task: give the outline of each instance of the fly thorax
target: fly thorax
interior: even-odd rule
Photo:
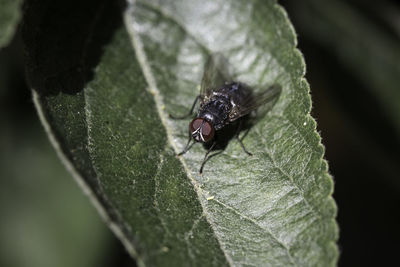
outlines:
[[[222,128],[226,123],[228,119],[229,113],[231,109],[231,104],[229,100],[227,98],[223,97],[216,97],[212,99],[207,103],[206,103],[199,109],[198,116],[204,118],[208,121],[212,123],[216,131]]]

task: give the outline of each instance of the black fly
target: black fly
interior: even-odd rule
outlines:
[[[208,150],[205,155],[199,171],[201,175],[204,166],[209,154],[217,144],[219,134],[224,127],[229,125],[236,124],[236,131],[235,136],[242,148],[248,155],[253,155],[247,151],[239,136],[242,127],[243,121],[251,112],[261,106],[274,100],[280,92],[279,86],[272,86],[259,93],[254,93],[250,87],[242,83],[233,81],[229,77],[229,75],[224,74],[216,59],[211,57],[206,65],[200,88],[200,93],[196,98],[192,106],[190,111],[187,115],[179,117],[169,116],[175,119],[183,119],[192,115],[197,102],[200,100],[200,106],[196,117],[189,123],[189,132],[188,141],[183,151],[177,155],[182,155],[190,149],[192,137],[197,142],[208,144]]]

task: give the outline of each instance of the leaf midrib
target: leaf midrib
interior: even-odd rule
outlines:
[[[142,68],[144,76],[148,84],[147,90],[153,95],[155,104],[160,118],[163,125],[166,130],[166,132],[169,144],[173,147],[175,154],[179,154],[176,144],[173,139],[173,136],[171,130],[168,126],[167,119],[162,110],[163,104],[162,98],[156,84],[155,78],[153,76],[149,65],[148,65],[146,56],[144,52],[142,44],[139,37],[134,32],[132,28],[128,26],[128,31],[132,40],[132,44],[135,49],[138,61]],[[205,219],[212,229],[213,234],[218,243],[218,244],[226,259],[230,266],[234,266],[234,262],[228,254],[222,245],[219,238],[216,234],[213,223],[209,219],[207,215],[207,208],[204,204],[203,200],[204,196],[201,188],[197,181],[192,176],[186,163],[183,157],[179,157],[180,162],[181,162],[186,174],[194,188],[199,199],[200,204],[202,208]],[[126,10],[125,17],[126,25],[132,25],[131,17],[127,14],[129,10]]]

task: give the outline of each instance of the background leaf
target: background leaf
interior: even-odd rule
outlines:
[[[0,48],[6,46],[11,40],[17,28],[21,16],[21,12],[20,7],[22,3],[22,0],[0,0]]]
[[[66,3],[64,7],[54,5],[49,1],[39,6],[33,2],[27,5],[26,22],[23,30],[28,62],[28,77],[32,86],[37,92],[35,99],[43,121],[56,147],[79,181],[91,196],[111,227],[124,243],[140,265],[160,265],[166,262],[172,265],[334,265],[337,259],[337,227],[334,221],[336,210],[332,197],[332,181],[328,174],[319,137],[315,130],[315,123],[309,114],[311,106],[308,85],[304,79],[304,62],[296,47],[295,35],[285,13],[274,1],[238,2],[159,2],[129,3],[126,15],[126,24],[136,51],[136,56],[127,34],[110,14],[117,14],[117,6],[108,2]],[[187,122],[167,120],[167,113],[180,113],[187,109],[197,93],[195,89],[201,77],[204,60],[213,52],[220,52],[227,57],[237,73],[236,79],[252,84],[257,89],[276,83],[283,87],[282,94],[273,109],[251,129],[245,140],[246,146],[255,156],[248,158],[235,141],[230,142],[224,153],[208,162],[203,177],[197,174],[204,150],[199,144],[182,158],[175,158],[175,153],[182,149],[186,141]],[[65,10],[77,12],[73,21],[59,19]],[[44,30],[33,31],[38,24],[47,26]],[[78,38],[68,39],[69,32]]]

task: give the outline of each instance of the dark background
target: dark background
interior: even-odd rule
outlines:
[[[400,224],[398,218],[400,198],[399,165],[399,137],[394,123],[387,114],[384,104],[368,86],[368,77],[360,78],[338,55],[338,51],[312,35],[302,19],[304,15],[295,0],[279,1],[286,9],[298,35],[298,46],[304,55],[307,66],[306,78],[310,84],[313,103],[312,116],[316,118],[332,176],[335,182],[334,197],[338,206],[340,266],[387,266],[397,262],[400,234]],[[59,161],[44,132],[34,109],[30,91],[25,82],[20,33],[17,33],[12,42],[0,51],[0,120],[1,124],[0,141],[0,210],[1,214],[0,227],[0,266],[130,266],[134,265],[122,246],[104,225],[94,209]],[[394,1],[370,1],[352,0],[347,2],[349,7],[378,28],[386,37],[400,45],[400,31],[389,22],[388,16],[394,12],[400,25],[400,6]],[[366,54],[373,60],[376,55]],[[80,240],[80,246],[76,246],[76,240]],[[398,81],[400,91],[400,74]],[[50,183],[52,191],[48,190]]]

